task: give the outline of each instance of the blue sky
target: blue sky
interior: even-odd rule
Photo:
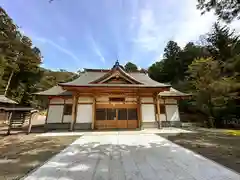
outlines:
[[[209,13],[202,17],[196,7],[196,0],[170,0],[166,1],[162,0],[65,0],[55,0],[51,3],[46,0],[14,0],[14,2],[9,0],[1,0],[1,5],[7,12],[17,25],[21,26],[21,31],[32,39],[33,43],[40,49],[44,58],[42,66],[53,70],[64,69],[71,71],[76,71],[83,68],[111,68],[117,58],[122,65],[129,61],[133,62],[140,67],[146,68],[154,62],[161,59],[164,48],[169,40],[176,40],[182,48],[188,41],[197,41],[200,35],[209,31],[213,23],[216,19],[214,15]],[[233,28],[240,29],[236,22],[232,24]]]

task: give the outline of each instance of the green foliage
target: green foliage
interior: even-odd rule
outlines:
[[[39,100],[31,94],[37,91],[45,90],[55,85],[59,82],[64,81],[76,77],[76,74],[62,70],[54,72],[46,69],[40,68],[41,60],[41,53],[38,48],[33,46],[31,39],[24,35],[20,33],[17,26],[4,10],[0,6],[0,90],[2,94],[6,91],[6,96],[11,98],[24,105],[30,105],[35,106],[39,104]]]
[[[124,67],[127,72],[133,72],[138,70],[137,66],[134,64],[130,62],[129,62],[127,63],[126,63]]]
[[[176,42],[170,41],[167,45],[164,52],[165,52],[164,57],[161,61],[155,63],[149,67],[148,72],[151,78],[160,82],[171,83],[176,88],[185,92],[193,93],[193,97],[191,101],[184,101],[180,103],[180,110],[187,112],[201,113],[208,117],[207,121],[209,126],[221,126],[225,120],[235,119],[240,117],[239,97],[240,87],[240,42],[238,36],[226,26],[221,26],[217,23],[215,23],[211,31],[205,35],[205,45],[196,45],[190,42],[182,49],[178,47]]]
[[[197,8],[201,10],[203,14],[212,10],[213,10],[218,17],[219,19],[223,20],[228,23],[235,19],[240,19],[240,14],[239,16],[240,10],[240,1],[238,0],[198,0],[198,3]]]

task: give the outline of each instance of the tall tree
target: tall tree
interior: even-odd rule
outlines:
[[[138,70],[137,66],[133,63],[131,62],[127,62],[129,63],[126,63],[124,67],[127,72],[133,72]]]
[[[214,58],[223,61],[221,62],[226,62],[226,61],[234,56],[239,53],[240,53],[239,44],[239,36],[237,36],[235,32],[230,30],[231,29],[226,26],[220,26],[220,24],[219,23],[215,23],[212,28],[212,30],[211,32],[207,34],[206,39],[208,43],[208,47],[207,45],[208,50]]]
[[[212,10],[213,10],[218,17],[219,19],[223,20],[228,23],[235,19],[240,19],[240,1],[238,0],[198,0],[198,3],[197,8],[201,10],[203,14]]]
[[[236,91],[236,82],[234,78],[230,77],[223,76],[221,73],[221,66],[220,62],[215,60],[211,58],[200,58],[202,59],[197,59],[193,61],[193,62],[189,67],[189,79],[191,83],[193,92],[197,107],[204,113],[208,115],[208,127],[214,127],[221,122],[215,122],[217,121],[221,121],[221,117],[219,115],[220,111],[226,109],[229,101],[235,99],[236,95],[234,92]]]
[[[16,100],[25,104],[29,104],[30,103],[25,101],[24,94],[32,89],[34,83],[37,83],[40,77],[38,73],[39,73],[39,66],[41,62],[41,55],[40,51],[37,47],[33,47],[32,42],[27,36],[21,34],[18,29],[17,25],[14,24],[13,21],[4,10],[0,6],[0,55],[3,63],[1,63],[1,68],[3,71],[1,75],[2,82],[0,83],[1,87],[1,91],[5,91],[5,95],[9,96]]]

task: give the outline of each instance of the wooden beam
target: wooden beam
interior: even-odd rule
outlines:
[[[92,128],[93,130],[95,126],[96,112],[96,99],[94,96],[92,106]]]
[[[155,119],[157,122],[158,124],[159,118],[157,108],[157,96],[155,96],[154,99],[154,107],[155,105],[154,109],[155,115]]]
[[[70,131],[73,131],[75,122],[76,122],[77,110],[77,108],[78,96],[77,97],[74,93],[73,98],[72,113],[72,121],[71,122]]]
[[[138,103],[137,104],[138,118],[138,126],[141,130],[142,124],[142,119],[141,106],[141,100],[139,95],[137,98]]]
[[[9,123],[7,135],[10,135],[12,126],[12,113],[11,111],[8,117],[8,121]]]
[[[161,120],[160,115],[160,104],[159,97],[157,94],[157,113],[159,124],[159,128],[162,128]]]
[[[48,128],[47,130],[47,122],[49,113],[50,103],[50,99],[48,99],[47,111],[45,121],[44,128],[44,132],[47,132]]]
[[[65,106],[66,100],[64,98],[63,111],[62,116],[61,123],[63,123],[65,110]]]

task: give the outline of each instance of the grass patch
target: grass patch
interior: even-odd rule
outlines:
[[[240,130],[226,130],[226,134],[227,134],[235,136],[240,136]]]

